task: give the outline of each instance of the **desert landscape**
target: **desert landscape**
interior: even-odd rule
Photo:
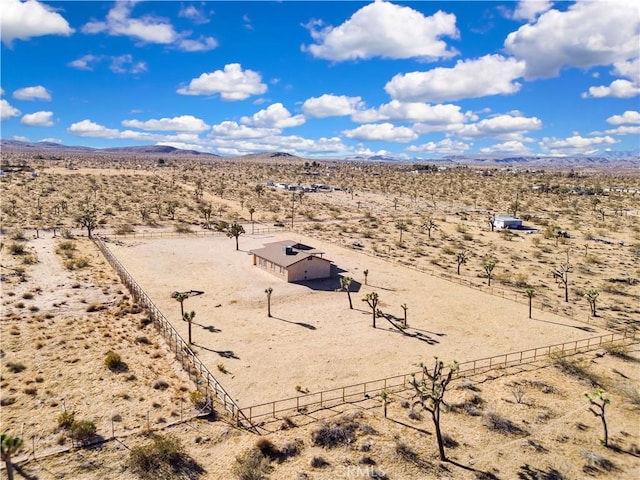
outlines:
[[[535,479],[632,478],[640,474],[640,354],[636,334],[640,312],[640,213],[638,168],[546,168],[522,165],[407,164],[305,160],[285,154],[263,154],[236,158],[152,153],[55,153],[2,151],[2,431],[23,440],[11,454],[16,476],[27,478],[200,478],[204,479],[467,478]],[[421,362],[432,369],[435,356],[449,365],[598,338],[579,353],[556,348],[534,361],[490,368],[453,378],[446,391],[441,420],[448,461],[441,462],[430,413],[414,405],[413,388],[379,390],[342,404],[270,413],[259,405],[419,371]],[[135,300],[90,236],[100,238],[184,340],[192,329],[192,350],[254,424],[240,426],[183,366],[145,308]],[[253,265],[251,251],[281,239],[313,245],[335,264],[336,275],[325,280],[289,284]],[[522,219],[522,229],[501,229],[492,223],[501,213]],[[181,305],[194,316],[186,323],[174,292],[194,292]],[[244,227],[236,239],[228,235],[233,224]],[[379,300],[374,309],[364,299],[374,292]],[[608,426],[608,445],[602,445],[603,425]],[[347,293],[339,278],[351,279]]]

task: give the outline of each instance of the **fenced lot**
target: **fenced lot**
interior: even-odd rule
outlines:
[[[528,319],[528,306],[478,291],[399,266],[295,234],[265,234],[240,237],[240,251],[235,251],[235,240],[220,236],[149,239],[120,239],[107,245],[183,338],[187,338],[187,323],[180,320],[180,304],[171,296],[172,292],[197,290],[205,293],[185,300],[183,309],[196,312],[192,328],[193,350],[242,409],[274,400],[332,389],[410,372],[421,362],[428,362],[435,356],[447,361],[463,362],[606,334],[604,330],[547,312],[534,312],[533,319]],[[340,286],[337,279],[305,284],[288,284],[253,266],[249,250],[287,237],[320,248],[346,275],[355,278],[351,294],[355,308],[350,310],[346,292],[335,290]],[[372,328],[372,312],[361,299],[368,292],[378,292],[381,301],[379,307],[387,318],[377,318],[377,328]],[[403,333],[391,324],[403,318],[402,304],[406,304],[409,328]],[[267,317],[265,288],[272,287],[272,318]],[[364,285],[364,269],[369,270],[368,285]]]

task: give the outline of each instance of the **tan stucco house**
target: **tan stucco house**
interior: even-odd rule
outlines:
[[[258,267],[287,282],[293,282],[329,278],[332,272],[332,262],[323,257],[324,253],[312,247],[294,241],[286,240],[265,244],[262,248],[250,251],[253,256],[253,264]]]

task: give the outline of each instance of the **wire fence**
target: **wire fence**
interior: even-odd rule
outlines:
[[[234,420],[237,425],[251,429],[252,425],[237,404],[188,345],[146,293],[137,283],[132,276],[109,249],[102,238],[96,236],[94,241],[106,259],[116,271],[124,285],[127,287],[133,298],[141,307],[147,310],[150,319],[162,335],[170,348],[183,367],[188,373],[190,378],[195,381],[198,391],[204,390],[205,396],[211,395],[221,403],[224,409]]]
[[[214,229],[208,229],[204,230],[198,230],[172,231],[166,230],[135,232],[114,232],[102,236],[115,239],[151,239],[192,237],[226,236],[228,232]],[[275,233],[283,232],[284,228],[274,227],[270,227],[250,225],[242,225],[248,235],[265,235]]]
[[[390,393],[399,393],[411,388],[410,381],[413,377],[423,375],[421,370],[385,378],[322,391],[246,407],[244,411],[249,421],[255,423],[258,419],[275,418],[280,414],[291,413],[305,413],[311,410],[329,408],[352,402],[362,401],[373,397],[383,391]],[[471,361],[460,363],[454,377],[456,379],[466,378],[490,371],[530,363],[547,358],[555,354],[564,355],[586,352],[608,344],[636,340],[635,329],[626,329],[621,333],[611,333],[585,339],[499,355]]]

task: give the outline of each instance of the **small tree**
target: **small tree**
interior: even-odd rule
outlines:
[[[195,311],[192,311],[188,313],[185,312],[183,315],[183,320],[187,322],[188,322],[188,342],[191,346],[192,342],[192,322],[196,314]]]
[[[525,294],[528,298],[529,302],[529,319],[533,318],[532,317],[532,300],[535,294],[535,290],[532,288],[529,288],[525,289]]]
[[[461,265],[466,264],[468,260],[468,255],[469,255],[467,251],[461,251],[456,254],[457,271],[457,275],[461,275],[460,274]]]
[[[596,307],[596,302],[597,298],[599,295],[599,291],[596,289],[589,289],[584,295],[584,296],[587,300],[589,303],[591,310],[592,315],[595,317],[597,316]]]
[[[569,302],[568,293],[568,274],[573,272],[573,268],[568,259],[569,255],[567,251],[567,261],[562,263],[555,269],[552,272],[554,279],[561,287],[564,287],[565,293],[565,302]]]
[[[380,394],[382,400],[384,417],[387,418],[387,409],[390,398],[389,392],[385,390],[382,390]]]
[[[493,271],[498,261],[492,258],[490,258],[485,260],[483,264],[483,268],[485,271],[488,281],[488,286],[492,285],[491,284],[491,280],[493,275]]]
[[[367,294],[362,300],[368,304],[372,311],[373,328],[376,328],[376,324],[377,306],[379,302],[379,297],[376,292],[372,292]]]
[[[1,450],[1,457],[5,464],[8,480],[14,480],[12,457],[23,445],[23,438],[6,433],[0,434]]]
[[[252,226],[252,230],[251,232],[253,235],[254,231],[254,223],[253,216],[256,211],[256,210],[253,206],[249,206],[248,210],[250,217],[250,221]]]
[[[444,443],[441,431],[440,421],[441,405],[447,405],[444,401],[444,397],[446,389],[451,380],[454,373],[458,368],[457,361],[445,368],[443,361],[439,361],[435,356],[435,364],[432,372],[423,364],[420,365],[422,369],[423,377],[421,380],[416,380],[415,374],[410,382],[415,390],[413,407],[418,406],[431,413],[432,419],[436,433],[440,458],[441,461],[447,461],[444,448]]]
[[[368,279],[369,270],[367,269],[366,268],[363,272],[364,277],[364,281],[365,285],[368,285],[367,281]]]
[[[494,231],[495,225],[495,213],[489,212],[487,215],[487,220],[489,224],[492,233]]]
[[[399,231],[400,232],[398,244],[401,245],[402,243],[402,239],[403,233],[407,228],[407,223],[403,220],[399,220],[395,223],[396,227]]]
[[[228,228],[227,232],[227,236],[230,238],[235,238],[236,244],[236,250],[239,250],[239,237],[240,235],[245,233],[243,226],[237,223],[232,223]]]
[[[80,213],[77,218],[77,221],[82,227],[87,229],[88,236],[91,240],[93,230],[97,227],[98,223],[97,216],[97,210],[93,205],[85,204],[82,208]]]
[[[347,292],[349,304],[350,309],[353,309],[352,298],[351,300],[350,291],[350,287],[353,280],[351,277],[340,277],[340,280],[341,288]]]
[[[268,312],[268,317],[271,317],[271,294],[272,296],[273,288],[271,287],[267,287],[269,288],[265,289],[265,292],[267,296],[267,305],[268,309],[267,314]]]
[[[425,221],[422,226],[422,228],[427,230],[429,240],[431,237],[432,230],[439,228],[432,217],[428,217]]]
[[[592,393],[594,394],[585,393],[585,395],[590,404],[589,411],[601,419],[603,427],[604,434],[604,438],[602,442],[605,447],[608,447],[608,430],[606,418],[605,414],[605,410],[606,406],[610,403],[610,399],[605,397],[602,390],[599,389]]]
[[[185,293],[183,292],[174,292],[172,295],[173,298],[180,303],[181,313],[181,319],[185,320],[184,319],[185,314],[183,304],[187,297],[189,296]]]

